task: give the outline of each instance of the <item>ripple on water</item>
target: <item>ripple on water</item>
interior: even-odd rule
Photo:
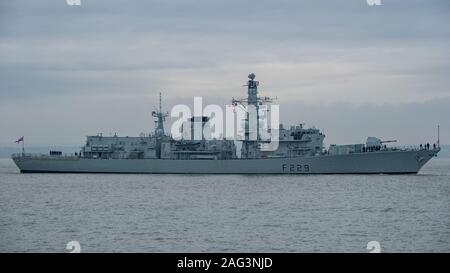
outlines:
[[[181,175],[19,174],[11,160],[0,160],[0,252],[11,251],[40,252],[44,251],[65,252],[65,243],[77,239],[85,251],[133,252],[138,251],[166,252],[239,251],[271,252],[338,251],[366,252],[367,241],[378,240],[385,252],[410,251],[441,251],[450,252],[450,182],[450,160],[437,159],[430,162],[420,175],[377,176],[369,175],[321,175],[297,176]]]

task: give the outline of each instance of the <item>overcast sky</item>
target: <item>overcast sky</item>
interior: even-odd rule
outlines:
[[[243,86],[250,72],[254,72],[261,84],[261,95],[277,96],[283,123],[303,122],[323,129],[327,135],[326,144],[364,142],[367,136],[377,136],[384,139],[397,139],[404,145],[436,140],[436,125],[441,124],[441,142],[450,144],[450,0],[384,0],[382,6],[368,6],[365,0],[156,0],[81,0],[81,6],[68,6],[65,0],[15,1],[0,1],[0,146],[13,146],[16,139],[24,134],[27,145],[82,145],[86,135],[102,132],[106,135],[116,132],[122,135],[136,135],[153,130],[153,121],[150,114],[157,102],[157,93],[163,91],[165,109],[177,103],[193,104],[193,96],[203,96],[206,103],[225,105],[233,97],[245,97],[246,91]]]

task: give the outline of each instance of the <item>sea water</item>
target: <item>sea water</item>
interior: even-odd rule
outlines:
[[[0,159],[0,252],[68,252],[66,247],[69,242],[76,241],[84,252],[368,252],[367,245],[370,241],[378,242],[382,252],[450,252],[450,159],[432,159],[418,175],[195,175],[107,174],[21,174],[11,159]]]

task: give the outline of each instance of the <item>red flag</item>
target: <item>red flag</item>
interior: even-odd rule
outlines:
[[[15,142],[15,143],[19,143],[24,141],[24,137],[23,136],[16,141]]]

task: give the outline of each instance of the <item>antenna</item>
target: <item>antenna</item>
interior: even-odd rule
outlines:
[[[159,113],[162,113],[162,95],[160,91],[159,94]]]
[[[440,147],[440,126],[438,123],[438,135],[437,146]]]

